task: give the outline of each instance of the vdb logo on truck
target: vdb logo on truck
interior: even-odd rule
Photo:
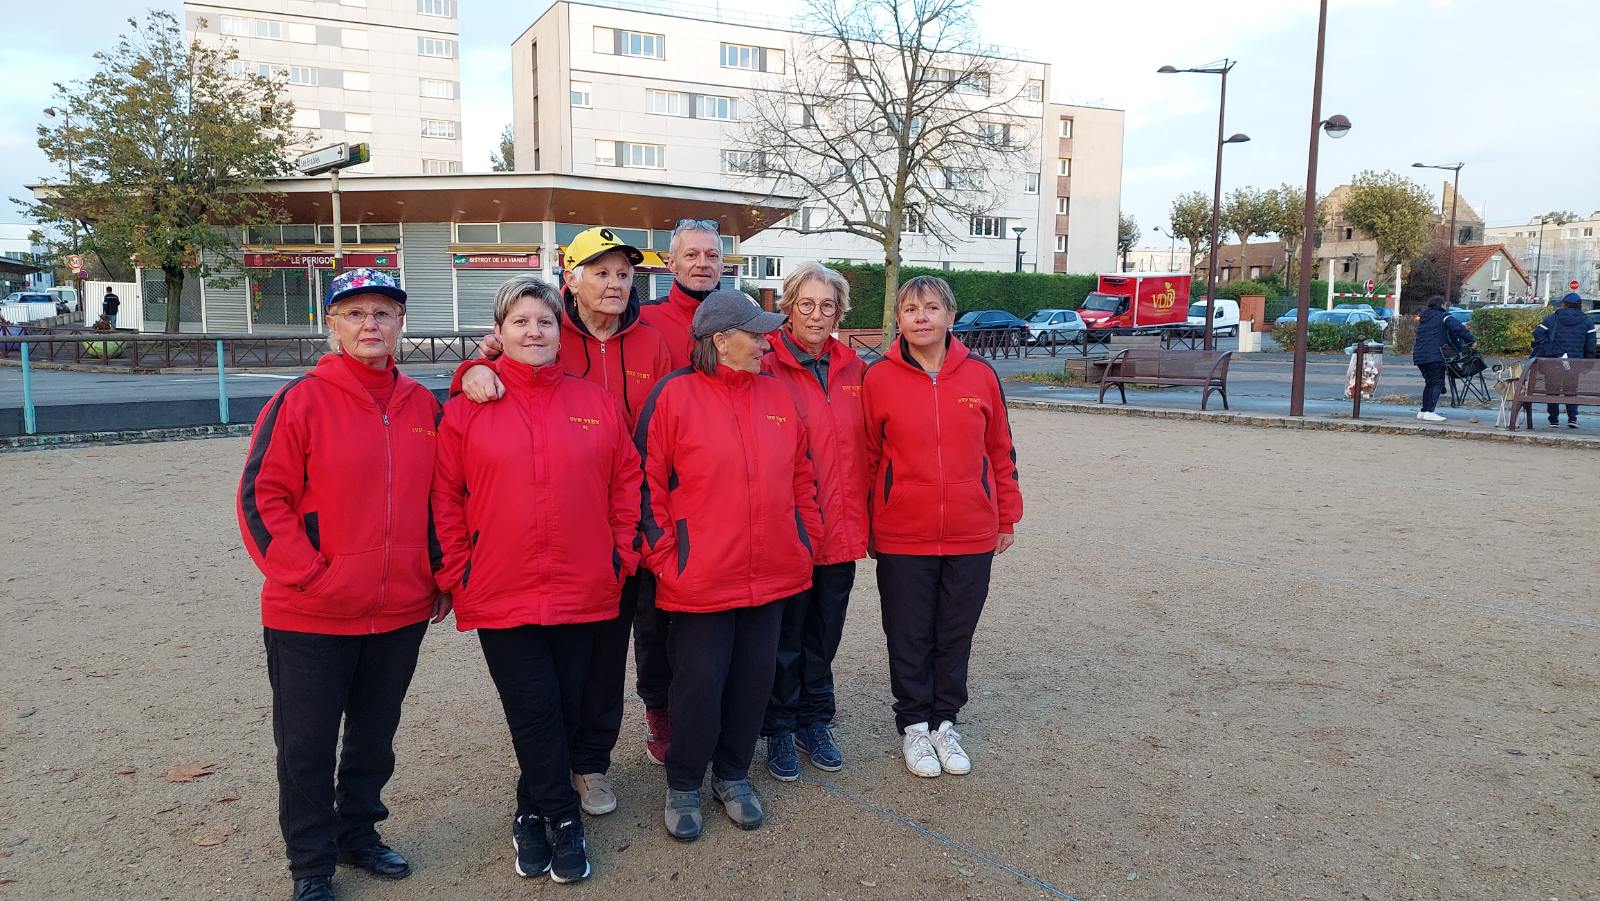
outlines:
[[[1163,311],[1171,309],[1175,305],[1176,293],[1171,282],[1164,282],[1165,291],[1151,294],[1152,305],[1154,309]]]

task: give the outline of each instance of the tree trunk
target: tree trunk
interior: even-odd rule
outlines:
[[[166,309],[164,331],[170,334],[178,334],[181,329],[181,299],[186,274],[182,267],[171,267],[163,266],[163,270],[166,295]]]
[[[1241,248],[1239,269],[1232,281],[1241,281],[1248,279],[1248,265],[1247,261],[1248,249],[1248,239],[1250,235],[1246,233],[1239,233]]]
[[[882,347],[886,350],[893,338],[895,331],[895,304],[899,283],[901,261],[898,249],[886,249],[885,262],[884,301],[882,320]]]

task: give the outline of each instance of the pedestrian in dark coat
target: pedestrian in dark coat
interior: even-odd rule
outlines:
[[[1566,358],[1582,359],[1595,358],[1597,354],[1597,326],[1581,311],[1582,297],[1576,293],[1570,293],[1563,298],[1559,309],[1549,315],[1533,331],[1532,356],[1536,358]],[[1560,379],[1555,372],[1546,372],[1551,390],[1563,393],[1576,391],[1575,379]],[[1560,424],[1560,404],[1547,404],[1548,423],[1554,428]],[[1578,404],[1566,404],[1567,427],[1578,429],[1577,413]],[[1526,407],[1531,424],[1532,408],[1530,403]],[[1576,374],[1570,370],[1564,370],[1559,375]]]
[[[1445,376],[1445,351],[1449,350],[1452,354],[1464,347],[1475,347],[1476,342],[1469,329],[1448,312],[1448,303],[1443,296],[1435,295],[1428,299],[1426,308],[1419,314],[1413,350],[1413,362],[1421,372],[1425,383],[1418,419],[1433,422],[1445,421],[1445,417],[1435,412],[1438,401],[1444,390]]]

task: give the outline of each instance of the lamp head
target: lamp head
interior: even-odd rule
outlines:
[[[1351,129],[1352,125],[1350,120],[1342,114],[1337,114],[1328,118],[1323,124],[1324,131],[1330,138],[1337,139],[1344,137]]]
[[[1164,65],[1157,70],[1158,74],[1175,74],[1179,72],[1177,68],[1171,65]]]
[[[1013,226],[1012,229],[1019,238],[1027,229],[1023,226]]]
[[[1236,133],[1228,138],[1222,143],[1227,144],[1245,143],[1251,140],[1248,135],[1241,133]]]

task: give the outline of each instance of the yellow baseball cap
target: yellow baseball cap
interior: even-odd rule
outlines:
[[[593,227],[577,234],[565,248],[565,267],[570,268],[585,264],[608,252],[621,251],[626,255],[632,265],[640,264],[644,257],[640,250],[624,242],[610,228],[600,227]]]

